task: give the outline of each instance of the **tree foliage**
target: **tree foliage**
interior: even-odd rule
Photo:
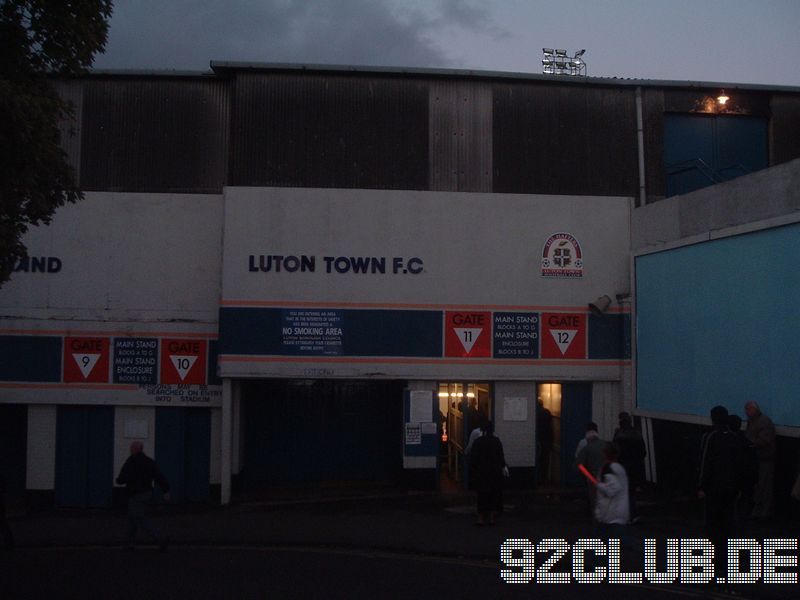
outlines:
[[[54,80],[80,75],[91,65],[95,55],[105,47],[113,0],[0,0],[0,285],[7,281],[16,263],[27,254],[22,238],[31,225],[48,224],[57,208],[82,198],[74,172],[61,145],[59,122],[73,117],[75,108],[59,96],[54,86]]]

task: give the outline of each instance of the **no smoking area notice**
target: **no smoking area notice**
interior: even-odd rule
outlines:
[[[161,343],[161,384],[185,384],[206,385],[206,377],[207,347],[205,340],[169,339],[163,339]]]
[[[575,313],[543,313],[541,320],[542,329],[541,342],[541,358],[586,359],[586,315]]]
[[[107,383],[109,379],[109,353],[110,343],[109,338],[68,337],[64,338],[64,382],[76,382]]]
[[[445,321],[445,356],[450,357],[489,357],[491,349],[491,312],[451,312],[447,311]]]

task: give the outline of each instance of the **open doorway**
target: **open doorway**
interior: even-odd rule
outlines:
[[[538,483],[562,486],[578,485],[582,480],[574,464],[575,451],[580,440],[584,437],[587,425],[592,419],[592,382],[543,382],[537,384],[537,421],[536,425],[537,457],[537,475]]]
[[[562,403],[562,387],[560,383],[537,383],[536,443],[537,484],[556,484],[560,482],[561,462],[561,425]]]
[[[440,455],[440,487],[442,491],[465,489],[468,485],[468,461],[465,456],[470,434],[484,419],[493,420],[493,405],[490,383],[452,382],[440,382],[438,388],[439,408],[443,434]]]

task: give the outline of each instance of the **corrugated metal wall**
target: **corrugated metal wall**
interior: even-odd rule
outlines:
[[[186,78],[110,77],[84,80],[81,167],[81,188],[88,191],[170,192],[220,193],[226,178],[229,105],[226,82],[210,78]]]
[[[244,73],[236,74],[230,173],[230,184],[237,186],[272,186],[397,189],[426,189],[428,185],[428,96],[426,83],[413,79],[339,75]]]
[[[219,76],[97,76],[59,85],[61,94],[77,103],[76,121],[62,124],[63,145],[78,171],[83,190],[219,193],[224,185],[351,188],[628,196],[638,197],[638,175],[635,86],[585,85],[570,81],[421,76],[401,73],[232,69]],[[648,202],[665,196],[663,165],[663,125],[665,112],[693,113],[712,90],[643,87],[645,166]],[[794,94],[736,93],[737,110],[771,117],[771,165],[800,157],[800,100]],[[71,126],[81,139],[67,136]]]
[[[490,83],[436,80],[431,82],[429,92],[430,189],[440,191],[492,192],[492,91]]]
[[[638,187],[635,93],[633,88],[617,89],[569,85],[516,83],[512,84],[497,84],[494,89],[494,191],[519,193],[636,196]]]
[[[770,158],[771,164],[778,164],[792,160],[800,156],[800,96],[776,95],[771,98],[771,113],[772,117]]]
[[[68,163],[74,168],[76,180],[80,181],[82,110],[83,86],[81,82],[73,80],[71,81],[60,81],[56,83],[56,89],[60,97],[72,104],[73,114],[72,119],[62,119],[59,124],[62,148],[66,151]]]

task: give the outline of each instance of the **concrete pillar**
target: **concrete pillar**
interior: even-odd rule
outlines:
[[[233,432],[233,381],[229,378],[224,378],[222,388],[222,403],[221,436],[220,452],[221,456],[221,494],[220,499],[222,506],[230,503],[231,495]]]

